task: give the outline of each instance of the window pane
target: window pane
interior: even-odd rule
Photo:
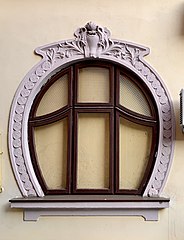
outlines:
[[[109,188],[109,147],[110,139],[109,141],[110,136],[109,131],[109,117],[110,117],[108,113],[79,113],[78,120],[78,150],[77,185],[78,189],[84,188],[89,189],[100,189]]]
[[[136,85],[136,84],[131,81],[128,77],[120,75],[120,104],[125,107],[135,112],[142,114],[142,115],[151,116],[151,113],[149,105],[146,98],[145,97],[142,92]]]
[[[66,74],[60,78],[53,84],[51,86],[46,92],[42,98],[38,107],[36,114],[38,116],[44,115],[50,113],[59,109],[67,105],[68,103],[68,75]]]
[[[45,126],[35,128],[35,143],[38,162],[40,166],[43,176],[49,189],[62,189],[66,188],[67,160],[67,140],[68,136],[67,131],[67,118],[55,123]]]
[[[152,132],[152,128],[150,127],[142,126],[131,122],[120,117],[119,142],[119,158],[120,156],[119,163],[120,167],[119,171],[120,177],[119,181],[120,189],[138,189],[145,171],[149,158],[151,148]]]
[[[89,68],[82,68],[79,70],[78,85],[78,97],[77,101],[80,102],[92,102],[105,103],[109,102],[110,95],[109,82],[109,70],[105,68],[91,67],[87,67]]]

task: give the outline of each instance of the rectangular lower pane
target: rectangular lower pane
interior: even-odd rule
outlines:
[[[68,146],[67,142],[68,136],[67,132],[68,122],[66,117],[58,122],[44,126],[35,128],[35,141],[36,151],[38,163],[40,167],[41,172],[48,188],[49,189],[66,189],[67,169],[67,150]]]
[[[109,166],[110,162],[109,159],[109,155],[110,133],[109,135],[110,113],[78,113],[78,145],[77,168],[77,189],[109,189]]]
[[[151,149],[152,133],[152,128],[133,123],[120,117],[119,134],[119,189],[138,189],[145,172],[147,164],[148,163]]]

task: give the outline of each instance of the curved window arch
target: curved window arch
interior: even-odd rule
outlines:
[[[75,39],[61,41],[38,48],[34,51],[43,59],[29,71],[18,88],[12,104],[9,123],[9,149],[12,168],[23,198],[11,199],[11,207],[24,208],[26,220],[35,220],[41,215],[86,215],[140,215],[150,220],[157,220],[158,209],[168,207],[169,199],[161,198],[160,196],[168,176],[173,156],[175,128],[174,114],[172,102],[168,92],[162,80],[153,68],[144,60],[144,56],[149,55],[149,48],[121,40],[110,39],[110,31],[106,28],[90,22],[74,33]],[[85,80],[89,70],[91,76],[97,74],[100,81]],[[90,160],[87,170],[83,160],[84,158]],[[44,195],[60,193],[59,197],[50,197]],[[60,139],[49,150],[53,139]],[[104,77],[107,73],[112,81],[105,81]],[[93,152],[99,155],[92,155],[90,150],[92,146]],[[89,156],[93,156],[96,162],[91,161]],[[104,74],[100,74],[102,68],[106,70]],[[54,171],[53,167],[58,166],[58,171]],[[51,156],[52,161],[48,161],[48,155]],[[38,98],[39,105],[34,102]],[[84,194],[99,194],[89,196]],[[96,151],[101,146],[101,151]],[[140,141],[136,141],[136,135]],[[55,157],[57,151],[59,157]],[[93,179],[91,173],[95,173]],[[90,66],[91,62],[96,65]],[[135,196],[124,196],[129,194]],[[90,135],[86,139],[85,135]],[[108,159],[108,163],[103,159]],[[78,89],[77,81],[80,86]]]
[[[127,194],[141,195],[143,192],[153,169],[157,149],[158,135],[158,116],[156,104],[148,88],[142,82],[139,78],[126,69],[104,61],[86,61],[75,64],[60,71],[48,80],[37,95],[33,103],[29,118],[29,146],[34,168],[45,194]],[[52,133],[58,129],[62,135]],[[134,144],[142,144],[136,149]],[[59,151],[54,155],[52,151]]]

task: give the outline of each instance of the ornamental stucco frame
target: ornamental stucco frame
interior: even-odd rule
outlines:
[[[42,87],[52,75],[69,65],[75,62],[86,59],[97,58],[103,60],[107,60],[113,63],[117,63],[129,69],[141,78],[150,90],[155,100],[158,109],[159,119],[159,139],[158,150],[153,171],[143,194],[143,196],[155,197],[160,195],[165,184],[171,165],[173,154],[175,130],[175,123],[172,102],[168,92],[157,72],[142,58],[150,53],[149,48],[125,41],[110,39],[110,32],[105,28],[90,22],[83,27],[74,32],[75,39],[50,44],[36,49],[35,53],[43,57],[38,64],[34,66],[24,78],[18,88],[13,101],[11,109],[9,125],[9,149],[11,162],[16,179],[21,192],[24,197],[43,197],[44,194],[38,181],[34,171],[29,151],[28,142],[28,118],[33,101],[36,95]]]

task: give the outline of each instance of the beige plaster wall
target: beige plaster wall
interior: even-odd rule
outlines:
[[[184,174],[183,158],[184,154],[184,137],[181,133],[178,120],[179,116],[179,91],[184,85],[184,0],[115,0],[72,0],[68,1],[60,0],[0,0],[0,67],[1,71],[0,86],[0,131],[2,135],[2,179],[3,191],[0,195],[0,240],[24,239],[31,240],[53,240],[60,239],[65,240],[104,239],[108,240],[115,239],[120,240],[124,239],[131,240],[138,239],[184,240]],[[158,222],[146,222],[139,217],[43,217],[37,222],[22,222],[22,211],[16,211],[9,208],[8,200],[16,196],[21,196],[13,176],[10,164],[7,147],[7,128],[10,106],[14,93],[23,77],[33,65],[39,61],[39,57],[34,55],[33,51],[36,47],[59,40],[73,38],[72,33],[79,27],[91,20],[109,28],[112,33],[112,38],[123,39],[142,44],[151,48],[151,55],[145,58],[159,73],[163,79],[170,93],[174,103],[177,127],[174,157],[170,175],[162,196],[171,197],[171,207],[160,212]]]

